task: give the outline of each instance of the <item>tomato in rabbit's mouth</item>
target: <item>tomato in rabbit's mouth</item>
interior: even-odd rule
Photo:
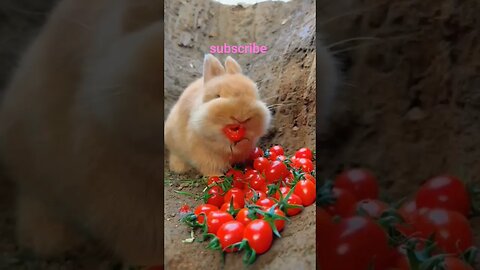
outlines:
[[[223,131],[226,136],[231,142],[236,143],[240,141],[245,138],[246,129],[244,125],[242,124],[228,124],[230,125],[226,125],[223,129]]]

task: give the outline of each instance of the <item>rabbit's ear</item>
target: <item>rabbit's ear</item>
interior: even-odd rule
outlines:
[[[225,69],[217,58],[211,54],[206,54],[204,60],[203,72],[204,82],[205,83],[217,76],[223,75],[225,73]]]
[[[230,74],[233,74],[242,73],[242,70],[240,66],[232,57],[228,56],[226,59],[225,64],[226,72]]]

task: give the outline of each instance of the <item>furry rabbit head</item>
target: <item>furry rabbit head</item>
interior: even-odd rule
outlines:
[[[206,54],[204,62],[203,81],[203,93],[198,109],[192,112],[190,120],[190,124],[196,133],[208,139],[230,145],[231,141],[226,137],[224,128],[228,126],[235,127],[239,125],[245,128],[245,138],[252,143],[256,143],[260,137],[266,133],[271,120],[271,115],[265,103],[260,100],[257,86],[252,80],[242,74],[242,70],[240,66],[232,57],[227,56],[224,68],[219,60],[210,54]]]

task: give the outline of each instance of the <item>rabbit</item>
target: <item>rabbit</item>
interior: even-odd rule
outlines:
[[[260,137],[266,134],[271,121],[271,113],[265,103],[260,100],[258,90],[255,83],[243,74],[240,66],[232,57],[228,56],[225,61],[225,68],[217,58],[210,54],[205,54],[203,69],[203,77],[195,81],[186,88],[172,108],[165,122],[164,135],[166,145],[169,151],[169,165],[171,170],[177,173],[183,173],[193,168],[205,176],[221,176],[230,168],[231,164],[243,162],[249,158]],[[226,125],[245,125],[245,139],[233,144],[222,130]]]
[[[161,169],[163,162],[163,79],[159,72],[163,66],[163,35],[162,0],[63,0],[58,3],[41,32],[24,54],[5,92],[0,109],[0,157],[8,178],[15,182],[17,191],[16,230],[19,246],[45,257],[59,256],[93,238],[116,257],[127,264],[140,265],[154,265],[163,263],[163,173]]]

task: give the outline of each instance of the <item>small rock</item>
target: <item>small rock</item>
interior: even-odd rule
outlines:
[[[299,127],[297,126],[295,126],[291,129],[294,131],[295,131],[299,130]]]
[[[171,217],[175,217],[176,215],[176,213],[171,213],[170,215]]]

